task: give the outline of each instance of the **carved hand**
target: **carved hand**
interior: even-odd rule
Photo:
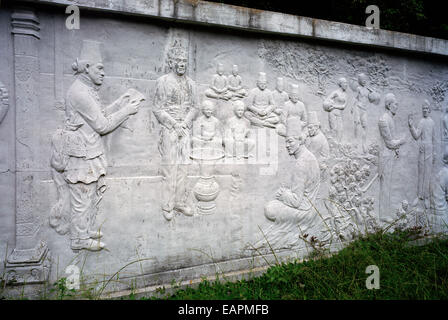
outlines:
[[[121,96],[117,99],[117,103],[121,109],[122,108],[125,107],[129,102],[129,100],[130,94],[126,92],[126,93]]]
[[[413,114],[409,114],[408,117],[408,122],[409,126],[411,126],[412,128],[413,124]]]
[[[131,115],[136,114],[138,112],[140,104],[140,101],[134,101],[132,102],[127,104],[126,106],[128,114]]]

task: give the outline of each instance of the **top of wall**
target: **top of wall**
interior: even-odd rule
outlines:
[[[23,0],[29,2],[62,5],[77,5],[81,10],[88,9],[138,15],[196,24],[203,24],[252,31],[335,41],[343,43],[385,48],[438,55],[448,56],[448,40],[439,39],[379,29],[370,29],[360,26],[286,14],[196,0],[54,0]]]

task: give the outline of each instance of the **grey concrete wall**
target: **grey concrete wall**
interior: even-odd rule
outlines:
[[[160,125],[153,115],[156,80],[167,72],[166,55],[174,40],[179,39],[185,44],[188,52],[187,74],[197,83],[199,100],[203,100],[219,62],[224,65],[225,75],[230,75],[232,65],[237,64],[246,90],[255,89],[259,72],[266,72],[268,89],[274,90],[277,77],[284,77],[286,91],[290,93],[292,84],[298,84],[300,99],[310,112],[316,112],[323,133],[329,137],[328,113],[322,109],[324,99],[338,87],[337,80],[345,76],[349,85],[347,92],[348,105],[355,105],[358,73],[365,73],[368,77],[368,86],[381,97],[378,104],[369,104],[366,117],[367,143],[384,147],[377,123],[385,112],[385,94],[395,93],[399,107],[395,120],[397,134],[406,140],[395,163],[391,187],[391,211],[379,213],[380,180],[375,178],[362,197],[375,199],[372,215],[380,219],[393,219],[403,199],[412,203],[417,196],[419,146],[412,138],[408,125],[408,115],[412,113],[417,124],[420,120],[422,103],[429,101],[436,132],[434,178],[442,166],[442,116],[448,102],[448,65],[442,56],[447,54],[447,42],[383,31],[367,31],[357,27],[318,21],[312,34],[304,26],[298,34],[312,39],[283,37],[296,32],[276,22],[285,17],[284,24],[303,24],[307,19],[276,14],[260,12],[258,29],[276,34],[242,32],[223,28],[210,28],[206,25],[191,25],[126,15],[130,13],[249,29],[246,20],[230,22],[230,14],[239,10],[233,7],[200,3],[194,5],[196,15],[186,15],[187,2],[180,2],[176,17],[156,11],[157,7],[141,1],[130,7],[116,1],[78,1],[82,7],[94,7],[112,12],[103,15],[81,8],[81,29],[67,31],[62,7],[42,8],[35,4],[36,14],[40,18],[38,105],[33,105],[37,116],[33,124],[34,144],[26,146],[35,156],[32,167],[26,170],[33,178],[31,207],[41,225],[40,237],[46,241],[52,256],[50,281],[63,277],[66,265],[75,264],[83,268],[83,274],[89,282],[106,278],[127,264],[142,258],[146,260],[131,265],[121,272],[122,279],[138,277],[140,286],[167,283],[170,277],[183,280],[221,272],[251,268],[251,256],[258,253],[247,249],[262,238],[260,228],[270,233],[273,223],[264,216],[266,204],[273,199],[279,186],[290,181],[295,166],[285,147],[285,139],[272,129],[252,128],[260,135],[266,134],[273,145],[270,155],[257,163],[216,164],[215,176],[221,190],[216,202],[216,211],[213,215],[176,216],[168,222],[161,213],[162,165],[158,147]],[[70,237],[58,235],[48,222],[51,209],[58,199],[50,168],[51,138],[54,132],[64,126],[66,93],[75,79],[71,65],[79,55],[83,40],[100,41],[106,77],[99,93],[102,105],[110,104],[129,88],[137,89],[147,97],[137,114],[128,119],[127,126],[133,130],[121,127],[104,137],[108,162],[106,181],[108,186],[100,205],[97,219],[101,224],[107,249],[96,252],[70,250]],[[10,252],[15,247],[15,143],[15,124],[13,42],[10,25],[11,9],[0,11],[0,39],[1,45],[0,80],[10,90],[10,109],[0,128],[0,260],[8,247]],[[365,160],[366,155],[360,151],[360,137],[355,137],[353,118],[347,106],[343,119],[344,133],[342,142],[354,148],[353,158],[370,168],[372,180],[378,171],[377,164]],[[347,160],[332,145],[325,177],[321,179],[315,205],[322,216],[327,217],[329,213],[322,199],[328,199],[331,185],[330,169],[336,164]],[[308,251],[304,241],[293,248],[279,247],[285,256],[303,255]],[[192,189],[200,175],[198,165],[190,165],[188,171],[188,191]],[[220,120],[225,121],[231,111],[230,102],[218,101],[217,107]],[[416,56],[400,51],[384,51],[374,46],[416,51],[434,55]],[[112,284],[109,290],[126,288],[130,282]],[[322,39],[329,38],[341,42],[314,42],[313,37]],[[346,47],[344,43],[370,44],[365,47]],[[377,35],[368,41],[363,35],[367,32]],[[33,1],[37,2],[67,4],[67,1]],[[194,206],[196,200],[191,193],[188,198]],[[409,43],[409,38],[424,39]],[[387,34],[390,40],[380,40]],[[114,10],[125,14],[113,15]],[[263,265],[260,257],[256,265]]]

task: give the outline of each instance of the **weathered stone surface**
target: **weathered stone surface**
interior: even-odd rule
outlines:
[[[270,255],[271,246],[282,257],[302,257],[312,246],[339,247],[359,233],[368,232],[403,217],[398,225],[403,228],[419,226],[430,231],[445,231],[443,221],[448,219],[446,161],[448,86],[447,41],[418,37],[418,42],[408,42],[413,36],[352,26],[278,14],[209,3],[156,1],[75,1],[81,6],[81,29],[66,30],[63,7],[40,7],[39,3],[70,4],[74,1],[29,1],[30,9],[8,8],[0,12],[0,40],[5,44],[0,61],[0,195],[0,248],[7,256],[6,280],[18,283],[60,279],[69,263],[82,267],[86,283],[108,279],[119,270],[123,283],[110,282],[105,291],[125,290],[135,279],[140,287],[169,283],[172,277],[179,281],[266,265],[262,254]],[[360,44],[349,49],[332,42],[313,43],[299,38],[284,38],[285,34]],[[260,31],[265,34],[212,30],[208,25]],[[431,55],[413,57],[399,52],[407,49]],[[133,21],[131,14],[148,16],[148,20]],[[113,14],[97,15],[87,8],[107,11]],[[375,48],[381,46],[398,49],[393,53]],[[193,27],[178,21],[199,24]],[[170,19],[169,24],[156,18]]]

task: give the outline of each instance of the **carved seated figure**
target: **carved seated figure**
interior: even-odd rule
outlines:
[[[250,138],[251,133],[250,128],[250,122],[246,119],[243,116],[245,109],[244,103],[240,100],[233,102],[234,111],[235,115],[228,120],[225,130],[224,140],[226,155],[229,157],[236,157],[237,159],[244,158],[248,158],[253,156],[253,150],[255,146],[255,141]]]
[[[245,90],[242,86],[242,79],[240,75],[239,74],[238,65],[233,65],[232,72],[232,74],[228,76],[228,88],[229,90],[232,94],[233,98],[243,98],[243,97],[247,96],[247,90]]]
[[[245,113],[245,117],[250,121],[252,125],[263,127],[276,128],[276,126],[280,120],[280,116],[274,112],[275,108],[275,103],[271,91],[267,89],[267,85],[266,74],[260,71],[259,76],[257,83],[257,88],[252,89],[249,95],[247,111]]]
[[[217,71],[215,75],[213,76],[212,83],[210,86],[210,88],[205,91],[205,95],[210,98],[217,99],[227,100],[231,99],[233,95],[231,91],[229,91],[227,78],[224,75],[224,70],[223,66],[220,62],[217,67]]]
[[[287,125],[286,148],[290,156],[294,158],[295,165],[291,169],[289,181],[281,185],[276,194],[275,199],[266,204],[265,209],[265,214],[266,218],[274,223],[266,232],[267,239],[273,248],[290,247],[296,245],[300,238],[306,234],[317,235],[321,230],[321,224],[320,219],[313,208],[320,184],[320,173],[318,161],[314,155],[306,148],[305,143],[306,136],[296,118],[294,121],[288,121]]]
[[[197,120],[193,122],[193,130],[192,145],[193,149],[202,148],[222,148],[222,130],[220,122],[217,118],[213,116],[214,108],[213,102],[209,100],[205,100],[202,104],[202,114]]]

